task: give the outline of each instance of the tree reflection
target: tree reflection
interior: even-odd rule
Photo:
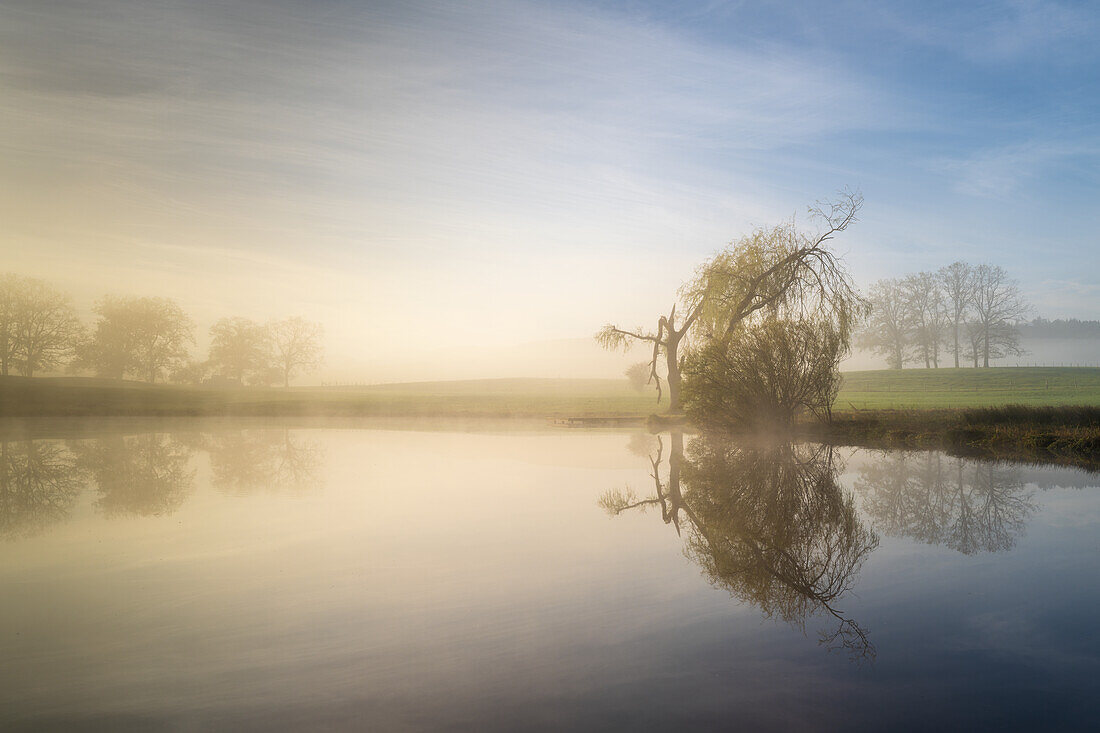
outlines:
[[[0,441],[0,537],[27,536],[66,518],[86,483],[95,491],[94,507],[107,516],[131,515],[162,516],[176,512],[194,490],[195,472],[190,463],[196,448],[205,448],[210,455],[213,486],[229,493],[242,494],[260,490],[305,490],[317,487],[322,455],[318,444],[294,438],[288,430],[221,432],[195,440],[185,434],[177,438],[163,434],[117,435],[68,442],[41,440]]]
[[[874,657],[874,648],[863,629],[835,606],[850,591],[866,557],[878,545],[878,537],[859,520],[851,496],[838,485],[834,456],[830,448],[782,444],[763,447],[742,446],[724,439],[701,437],[692,441],[686,460],[682,433],[671,434],[667,481],[662,481],[663,440],[651,460],[656,495],[640,500],[629,490],[607,492],[599,502],[613,516],[631,508],[660,507],[663,521],[687,532],[686,551],[713,585],[726,589],[734,597],[755,604],[768,617],[779,618],[804,631],[807,619],[814,616],[831,617],[837,624],[821,634],[821,642],[831,648],[845,648],[853,658]]]
[[[1025,488],[1020,469],[994,463],[972,462],[932,452],[920,453],[889,453],[873,464],[861,468],[854,487],[864,496],[864,508],[875,524],[889,535],[909,537],[930,544],[940,544],[965,554],[1009,550],[1023,532],[1027,521],[1037,508],[1032,493]]]
[[[72,448],[77,456],[77,465],[94,479],[98,496],[94,505],[109,517],[130,514],[144,516],[171,514],[179,508],[193,489],[194,471],[187,468],[193,451],[187,446],[164,435],[151,433],[132,436],[111,436],[95,440],[76,443]]]
[[[321,447],[316,442],[294,438],[289,430],[249,430],[211,435],[206,444],[211,459],[212,482],[215,487],[228,493],[240,495],[262,490],[273,491],[287,490],[302,491],[315,489],[320,483],[318,474],[322,461]]]
[[[58,441],[0,441],[0,537],[11,538],[33,535],[48,526],[65,519],[83,486],[83,479],[71,453]]]

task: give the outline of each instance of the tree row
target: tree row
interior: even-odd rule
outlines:
[[[293,377],[314,371],[322,361],[323,335],[322,325],[296,317],[264,323],[241,317],[220,318],[209,330],[211,341],[207,359],[197,361],[190,352],[195,343],[195,323],[174,300],[161,297],[105,297],[94,306],[95,322],[88,328],[81,322],[68,296],[44,281],[0,273],[0,374],[18,373],[28,377],[40,372],[60,369],[117,379],[134,379],[152,383],[165,380],[189,384],[214,383],[288,386]]]
[[[1017,281],[1010,278],[1002,267],[987,264],[973,265],[959,261],[934,272],[923,272],[900,278],[879,280],[869,288],[870,314],[857,339],[857,344],[886,357],[889,368],[900,369],[912,361],[930,368],[939,368],[943,354],[952,355],[955,368],[964,360],[978,366],[988,367],[991,360],[1024,353],[1020,347],[1020,323],[1032,311]]]

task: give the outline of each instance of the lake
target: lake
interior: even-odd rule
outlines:
[[[689,436],[511,426],[332,425],[284,427],[241,421],[154,424],[121,422],[69,426],[56,437],[28,439],[9,430],[0,445],[0,729],[191,730],[673,730],[704,729],[791,730],[1091,730],[1100,708],[1100,478],[1076,470],[963,460],[934,452],[882,452],[803,445],[748,445]]]

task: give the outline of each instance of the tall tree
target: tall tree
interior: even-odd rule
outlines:
[[[904,295],[912,337],[918,353],[927,368],[938,367],[940,348],[945,339],[948,323],[948,314],[939,280],[934,273],[923,272],[907,276],[901,283]]]
[[[965,324],[972,305],[974,293],[974,267],[962,261],[957,261],[939,270],[938,275],[944,295],[945,302],[952,332],[952,350],[955,368],[960,368],[960,328]]]
[[[794,317],[826,315],[835,320],[846,346],[852,323],[863,305],[837,255],[829,247],[831,240],[855,221],[863,201],[860,195],[846,190],[837,202],[810,208],[811,218],[822,222],[822,229],[812,235],[797,228],[793,221],[754,231],[713,256],[700,267],[695,277],[680,290],[680,303],[674,303],[667,316],[659,316],[655,330],[621,328],[608,323],[595,337],[606,349],[627,348],[637,340],[651,345],[650,374],[657,384],[659,402],[662,394],[657,365],[662,355],[666,365],[670,412],[680,411],[683,356],[681,351],[693,329],[701,326],[707,337],[728,342],[743,324],[769,314]]]
[[[271,341],[269,328],[249,319],[241,317],[220,318],[210,329],[211,341],[209,360],[212,366],[221,373],[242,383],[264,377],[271,362]]]
[[[11,360],[24,376],[31,377],[37,371],[56,367],[71,355],[81,335],[82,327],[71,305],[67,296],[42,281],[31,279],[24,279],[17,290],[12,311],[12,323]]]
[[[910,313],[900,281],[896,279],[884,279],[876,282],[870,288],[868,294],[871,305],[870,316],[860,338],[860,344],[876,353],[886,356],[889,368],[894,369],[903,369],[910,344],[911,325],[909,318]]]
[[[95,310],[99,317],[93,334],[79,349],[81,363],[95,370],[99,375],[117,378],[131,376],[154,383],[162,374],[169,373],[185,364],[188,356],[188,345],[194,341],[193,322],[174,301],[166,298],[128,298],[108,297],[98,303]]]
[[[323,327],[318,323],[308,321],[299,317],[292,317],[271,324],[270,329],[272,340],[274,365],[282,376],[284,387],[289,387],[289,381],[296,372],[311,371],[316,370],[322,361],[323,347]]]
[[[981,343],[983,366],[988,368],[991,357],[998,358],[1010,354],[1022,353],[1019,344],[1019,333],[1015,326],[1016,322],[1025,318],[1030,313],[1030,307],[1016,280],[1010,278],[1005,270],[998,266],[983,264],[975,268],[973,296],[972,300]]]

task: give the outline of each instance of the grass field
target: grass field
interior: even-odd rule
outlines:
[[[228,389],[198,388],[79,378],[40,378],[0,377],[0,416],[231,415],[275,416],[280,415],[507,417],[550,418],[606,415],[644,416],[661,411],[652,392],[638,394],[624,380],[510,379],[395,384],[355,388]],[[1031,405],[1100,405],[1100,368],[1008,367],[988,369],[873,371],[847,373],[836,406],[837,412],[868,409],[916,409],[981,407],[1014,404]]]
[[[845,373],[842,389],[835,406],[838,411],[857,409],[982,407],[1015,404],[1035,406],[1082,405],[1100,405],[1100,368],[1080,367],[1001,367],[988,369],[888,370]]]

